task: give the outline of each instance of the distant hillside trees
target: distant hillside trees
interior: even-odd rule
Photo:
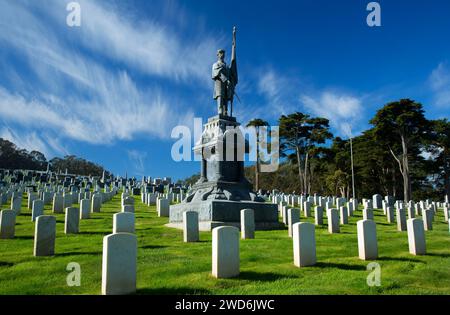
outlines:
[[[373,127],[352,138],[356,197],[360,199],[379,193],[385,195],[391,195],[404,200],[431,198],[443,200],[445,195],[450,196],[450,123],[448,119],[428,120],[421,104],[409,99],[402,99],[395,102],[391,102],[379,109],[370,121]],[[328,127],[328,120],[320,117],[316,118],[298,112],[281,116],[279,120],[280,128],[280,149],[283,160],[277,172],[259,174],[259,188],[266,190],[276,189],[288,193],[294,192],[299,193],[304,192],[312,194],[352,196],[350,145],[350,140],[337,137],[326,143],[332,136]],[[251,182],[255,182],[255,166],[246,167],[246,176]]]
[[[0,137],[0,169],[18,169],[46,171],[48,162],[50,163],[50,170],[56,172],[60,171],[64,173],[67,169],[68,173],[72,174],[83,175],[102,176],[104,169],[102,166],[78,157],[71,155],[60,158],[56,157],[47,162],[47,160],[44,154],[38,151],[34,151],[28,152],[27,150],[18,148],[15,144]],[[105,175],[110,175],[109,171],[105,171]]]
[[[41,152],[35,151],[28,152],[27,150],[18,148],[15,144],[7,140],[0,138],[0,168],[7,169],[18,169],[41,170],[45,170],[47,166],[47,161],[45,157]]]
[[[102,176],[104,169],[102,166],[86,160],[82,158],[77,157],[73,155],[69,155],[64,157],[63,159],[57,157],[50,160],[51,170],[56,172],[60,171],[64,173],[67,170],[69,174],[86,175],[98,176]],[[105,171],[105,176],[108,176],[110,173],[107,171]]]

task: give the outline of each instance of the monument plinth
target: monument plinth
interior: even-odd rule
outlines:
[[[218,61],[213,65],[212,78],[215,82],[214,97],[217,101],[219,115],[209,118],[203,129],[202,136],[195,145],[193,149],[195,154],[201,157],[201,175],[199,180],[191,189],[184,200],[179,204],[170,206],[170,220],[168,226],[182,228],[183,212],[188,211],[197,211],[200,230],[210,230],[215,227],[225,225],[240,226],[240,210],[245,209],[253,209],[254,211],[256,229],[271,229],[280,227],[277,205],[268,203],[252,191],[252,184],[245,178],[244,169],[244,156],[247,151],[248,146],[239,128],[240,124],[236,120],[236,118],[228,115],[228,100],[232,104],[235,93],[235,87],[237,83],[237,73],[235,47],[235,30],[233,36],[233,49],[231,67],[227,66],[223,60],[224,56],[224,50],[218,50]]]

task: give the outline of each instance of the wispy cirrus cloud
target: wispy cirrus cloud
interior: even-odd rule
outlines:
[[[169,28],[152,21],[136,23],[128,16],[119,14],[99,1],[80,1],[82,10],[82,28],[70,29],[65,23],[65,3],[58,1],[50,1],[43,4],[29,1],[18,2],[0,1],[2,8],[0,12],[0,47],[18,58],[26,70],[17,71],[11,63],[1,63],[12,68],[4,73],[14,73],[17,78],[6,85],[7,77],[0,76],[0,116],[10,127],[2,129],[2,136],[32,149],[32,142],[37,143],[40,150],[49,153],[67,153],[68,148],[53,140],[63,138],[95,144],[110,144],[120,140],[130,140],[137,135],[142,134],[163,139],[170,139],[170,130],[173,126],[192,119],[193,114],[178,97],[168,93],[160,87],[157,80],[143,82],[134,78],[133,72],[174,82],[179,85],[190,85],[194,81],[209,77],[210,66],[206,55],[214,51],[218,44],[209,37],[188,41]],[[41,136],[45,132],[48,136]]]
[[[359,129],[358,125],[363,115],[362,101],[360,97],[341,92],[329,90],[325,90],[314,96],[304,94],[300,96],[300,100],[304,107],[308,112],[321,117],[324,117],[330,120],[330,125],[340,133],[345,136],[352,136],[352,130]]]
[[[433,92],[434,103],[439,109],[443,109],[450,108],[450,68],[447,63],[441,62],[431,73],[428,80],[431,88]]]
[[[296,92],[300,85],[298,78],[291,77],[283,74],[279,71],[275,70],[272,66],[266,65],[261,67],[266,71],[257,71],[251,75],[255,78],[254,85],[247,84],[243,87],[238,86],[238,91],[244,90],[243,105],[235,100],[236,108],[236,114],[245,122],[255,118],[261,118],[269,121],[275,119],[274,123],[278,118],[281,115],[290,113],[298,108],[298,103],[295,98]],[[255,103],[247,102],[245,96],[252,96],[257,94],[259,102]]]
[[[0,138],[6,139],[12,142],[21,149],[25,149],[30,152],[33,151],[38,151],[42,153],[48,157],[53,151],[59,152],[65,155],[69,152],[67,150],[64,146],[59,140],[58,137],[53,137],[46,133],[39,133],[35,131],[21,131],[19,130],[15,131],[8,127],[2,127],[0,130]]]
[[[128,150],[127,152],[129,161],[132,163],[134,173],[138,175],[144,176],[145,174],[145,163],[144,163],[147,156],[147,152],[145,152],[137,150]]]

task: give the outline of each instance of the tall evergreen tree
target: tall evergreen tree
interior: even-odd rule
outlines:
[[[409,99],[402,99],[398,101],[389,103],[379,110],[377,112],[375,116],[370,122],[374,127],[374,131],[378,145],[385,145],[396,161],[403,178],[403,197],[406,202],[411,200],[412,189],[411,188],[411,181],[410,158],[417,154],[420,150],[420,145],[427,136],[429,129],[429,123],[425,117],[421,104]]]

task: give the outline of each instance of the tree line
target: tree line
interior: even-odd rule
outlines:
[[[49,171],[65,173],[66,169],[69,174],[100,176],[102,176],[104,170],[106,175],[111,174],[100,165],[72,155],[67,155],[62,158],[56,157],[48,161],[44,154],[38,151],[34,151],[28,152],[27,150],[18,148],[15,144],[5,139],[0,138],[0,169],[8,169],[12,170],[19,169],[29,170],[46,171],[49,163]]]
[[[387,104],[377,111],[374,117],[370,120],[371,128],[351,139],[335,138],[331,132],[328,118],[315,117],[299,112],[281,116],[278,120],[279,127],[281,164],[277,172],[271,173],[260,173],[260,166],[266,158],[264,152],[258,152],[257,161],[254,166],[246,168],[246,177],[254,183],[255,190],[262,189],[269,190],[276,189],[286,192],[309,194],[317,193],[338,195],[349,198],[353,196],[352,179],[352,159],[354,173],[355,197],[362,198],[377,193],[394,196],[398,199],[408,201],[412,199],[435,198],[443,199],[445,195],[450,196],[450,124],[448,119],[427,120],[422,104],[410,99],[402,99]],[[257,118],[250,121],[247,126],[256,128],[257,140],[259,142],[259,127],[268,125],[267,121]]]

